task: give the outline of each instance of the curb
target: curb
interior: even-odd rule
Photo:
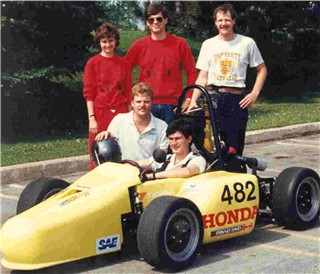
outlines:
[[[246,133],[246,140],[245,145],[250,144],[271,141],[285,139],[301,136],[316,134],[320,133],[320,122],[317,122],[313,123],[309,123],[290,126],[287,126],[279,128],[274,128],[263,130],[250,131]]]
[[[42,177],[56,177],[62,175],[80,172],[89,172],[89,158],[88,154],[83,156],[79,156],[43,161],[11,166],[1,167],[1,184],[3,185],[13,183],[18,183],[24,181],[30,181]],[[310,123],[269,129],[252,131],[246,133],[246,145],[256,143],[271,141],[290,138],[307,135],[320,133],[320,121],[315,123]]]
[[[70,174],[80,172],[88,172],[90,164],[88,154],[83,156],[79,156],[57,159],[23,164],[10,166],[1,167],[1,185],[14,183],[18,183],[24,181],[29,181],[34,180],[38,178],[45,177],[55,177],[66,174]]]

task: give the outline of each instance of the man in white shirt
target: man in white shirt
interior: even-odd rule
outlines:
[[[168,155],[167,154],[167,159],[155,173],[146,174],[147,179],[152,180],[152,179],[171,178],[183,177],[187,178],[204,172],[206,167],[206,161],[203,157],[199,155],[195,155],[191,150],[192,138],[192,130],[189,121],[181,118],[171,122],[168,127],[166,133],[169,141],[169,145],[173,153]]]
[[[155,149],[159,148],[167,150],[168,142],[166,135],[167,124],[163,121],[154,117],[151,113],[152,104],[154,96],[153,91],[149,85],[145,83],[139,83],[132,88],[131,99],[131,106],[133,110],[131,112],[123,114],[119,114],[113,118],[107,130],[100,133],[96,136],[95,140],[99,141],[107,138],[110,136],[118,140],[122,153],[122,159],[139,160],[148,159],[152,159],[152,156]]]
[[[227,147],[232,146],[237,150],[237,154],[241,155],[244,148],[246,127],[248,118],[248,112],[247,108],[256,101],[265,81],[267,73],[267,69],[262,58],[259,50],[255,42],[252,38],[241,35],[234,32],[233,28],[236,22],[236,13],[231,4],[224,4],[215,9],[213,16],[215,24],[219,32],[217,36],[206,40],[202,45],[196,67],[200,70],[196,83],[204,87],[209,85],[209,88],[217,93],[217,105],[216,118],[218,122],[220,135]],[[246,95],[244,93],[246,74],[248,65],[256,68],[257,73],[255,83],[251,92]],[[189,106],[189,110],[197,106],[196,100],[200,97],[200,91],[195,89]]]

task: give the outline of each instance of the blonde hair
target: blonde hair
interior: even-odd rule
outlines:
[[[154,97],[154,92],[150,86],[149,84],[141,82],[142,83],[139,83],[134,86],[133,86],[131,94],[131,100],[133,100],[135,95],[140,96],[149,96],[151,97],[151,101],[153,101]]]

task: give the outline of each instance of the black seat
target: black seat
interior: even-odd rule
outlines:
[[[205,135],[205,131],[206,119],[204,110],[200,110],[193,113],[191,114],[193,115],[188,115],[184,114],[176,115],[176,119],[178,118],[182,118],[186,119],[190,121],[190,125],[192,129],[193,137],[193,142],[200,155],[204,157],[207,162],[210,163],[214,160],[216,159],[216,157],[215,153],[212,153],[207,150],[204,146]]]

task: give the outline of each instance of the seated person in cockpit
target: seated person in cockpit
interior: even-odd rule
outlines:
[[[168,126],[166,131],[166,135],[169,141],[169,145],[171,149],[173,154],[167,155],[166,161],[162,164],[157,164],[158,168],[155,172],[146,174],[147,179],[151,180],[165,178],[178,178],[176,177],[185,178],[190,177],[204,172],[206,167],[206,160],[200,155],[195,155],[191,150],[191,146],[193,138],[192,135],[192,129],[188,120],[181,118],[171,122]],[[143,166],[146,166],[147,163],[139,163]]]

